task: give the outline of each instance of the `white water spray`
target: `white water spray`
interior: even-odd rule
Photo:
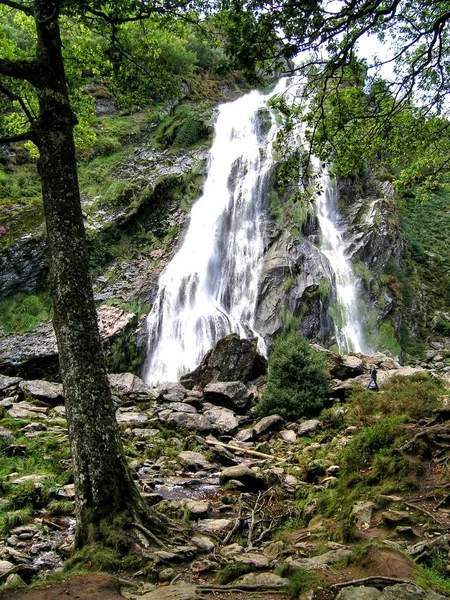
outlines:
[[[346,252],[346,246],[343,236],[343,232],[338,228],[337,201],[337,190],[335,182],[331,180],[327,168],[321,168],[318,160],[313,158],[313,166],[316,173],[320,173],[319,180],[319,191],[316,195],[316,207],[321,235],[320,251],[327,257],[334,275],[336,300],[333,317],[335,328],[336,342],[341,353],[356,352],[369,352],[364,344],[357,298],[356,285],[357,281]]]
[[[220,338],[234,331],[242,337],[258,337],[253,328],[260,270],[264,251],[265,217],[267,211],[269,191],[269,176],[273,165],[272,146],[277,130],[276,124],[267,122],[267,100],[285,89],[285,82],[281,81],[273,92],[266,96],[254,91],[231,103],[220,106],[203,195],[192,208],[189,226],[182,245],[170,263],[160,276],[158,293],[151,311],[147,318],[149,337],[147,358],[144,369],[145,382],[152,384],[178,380],[181,375],[194,369],[207,351],[215,345]]]

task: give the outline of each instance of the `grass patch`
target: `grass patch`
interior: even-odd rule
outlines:
[[[236,580],[240,577],[255,570],[250,565],[238,562],[234,562],[227,565],[218,571],[218,577],[220,585],[225,585],[232,582]]]
[[[51,319],[52,311],[52,304],[48,291],[37,295],[20,293],[5,299],[0,302],[0,324],[5,334],[14,333],[25,333],[31,331],[40,323]]]
[[[396,376],[389,380],[383,387],[383,394],[375,394],[367,390],[361,390],[353,393],[349,401],[350,408],[348,415],[349,422],[361,426],[369,426],[387,417],[407,417],[416,421],[432,415],[432,411],[440,405],[442,395],[444,391],[440,382],[426,373],[417,373],[411,376]]]

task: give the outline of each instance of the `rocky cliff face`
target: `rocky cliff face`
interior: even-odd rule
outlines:
[[[328,345],[333,343],[333,322],[329,311],[336,300],[333,287],[333,272],[329,261],[320,250],[317,221],[311,214],[303,225],[301,234],[293,234],[287,229],[277,228],[271,239],[265,256],[257,317],[257,329],[270,338],[284,326],[288,312],[298,319],[298,327],[309,339]],[[363,314],[367,335],[375,338],[384,319],[393,319],[399,330],[399,316],[394,302],[395,298],[383,279],[389,265],[400,266],[404,251],[396,198],[390,185],[372,181],[370,187],[357,194],[349,182],[341,181],[339,186],[340,194],[339,208],[340,216],[339,228],[343,231],[348,255],[354,267],[358,280],[358,291],[365,308]],[[298,223],[292,223],[293,228],[298,228]]]

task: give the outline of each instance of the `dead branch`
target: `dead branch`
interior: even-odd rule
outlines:
[[[444,524],[431,513],[425,509],[419,506],[417,506],[411,503],[405,502],[403,502],[404,505],[410,508],[417,510],[421,512],[437,523],[442,526],[444,526]]]
[[[267,454],[233,445],[211,440],[205,440],[208,445],[215,446],[220,446],[233,451],[242,453],[257,457],[269,459],[274,460],[283,460],[279,457],[276,457],[272,455]]]

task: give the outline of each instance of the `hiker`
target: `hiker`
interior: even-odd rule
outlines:
[[[377,370],[376,368],[373,364],[370,371],[370,379],[366,387],[366,389],[371,389],[372,384],[373,382],[376,391],[379,391],[379,387],[377,383]]]

